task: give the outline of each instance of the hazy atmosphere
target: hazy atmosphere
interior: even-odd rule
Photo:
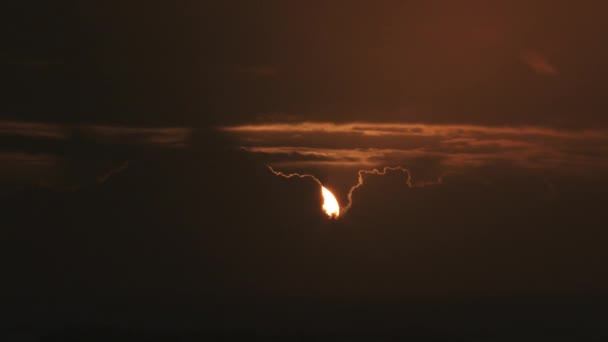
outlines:
[[[9,341],[118,340],[313,340],[498,341],[517,340],[596,341],[608,337],[603,311],[608,303],[607,249],[608,141],[606,6],[602,2],[524,1],[88,1],[61,0],[49,2],[12,2],[2,5],[0,31],[0,179],[2,274],[0,339]]]

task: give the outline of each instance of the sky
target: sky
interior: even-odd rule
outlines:
[[[599,313],[608,288],[604,199],[608,193],[608,124],[605,80],[608,76],[605,7],[601,2],[523,1],[232,1],[150,1],[144,2],[59,0],[51,2],[12,2],[2,5],[0,31],[0,181],[2,273],[2,314],[12,317],[1,326],[11,334],[48,334],[75,329],[121,329],[177,331],[339,334],[482,340],[528,336],[606,336]],[[321,185],[333,192],[341,208],[338,218],[324,214]]]

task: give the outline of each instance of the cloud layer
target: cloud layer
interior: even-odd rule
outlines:
[[[447,169],[505,164],[526,168],[572,170],[584,167],[603,169],[608,168],[608,132],[599,130],[562,130],[539,127],[501,127],[466,125],[443,125],[363,122],[339,124],[319,122],[290,123],[229,126],[221,129],[238,137],[243,149],[259,156],[275,165],[295,166],[348,165],[364,168],[392,165],[406,165],[422,159],[432,159]]]
[[[2,144],[0,150],[0,159],[4,166],[0,173],[0,184],[30,184],[47,185],[52,187],[71,188],[82,184],[83,180],[92,182],[97,178],[98,182],[103,182],[127,167],[128,161],[140,154],[152,151],[181,149],[187,146],[192,133],[191,128],[179,127],[145,127],[95,124],[58,124],[45,122],[5,121],[0,120],[0,140]]]

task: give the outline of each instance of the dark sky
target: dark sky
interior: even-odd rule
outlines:
[[[131,329],[146,332],[242,333],[404,337],[433,340],[493,340],[529,336],[596,338],[607,335],[598,310],[605,306],[608,287],[606,213],[608,158],[606,7],[602,2],[522,1],[70,1],[9,1],[0,7],[0,177],[1,295],[2,334],[32,336]],[[334,192],[344,212],[337,220],[323,214],[320,186],[312,177],[288,179],[272,173],[268,166],[279,172],[309,174]]]
[[[476,123],[517,125],[525,124],[586,127],[606,123],[602,109],[605,105],[601,85],[607,73],[603,5],[596,1],[577,5],[556,1],[492,1],[439,2],[381,1],[370,4],[366,1],[299,2],[269,1],[257,5],[246,1],[206,3],[196,1],[131,3],[115,2],[72,2],[64,0],[46,4],[11,2],[3,13],[3,84],[7,91],[2,110],[15,119],[46,119],[51,111],[55,120],[166,124],[194,124],[250,121],[275,112],[308,120],[345,121],[353,120]]]

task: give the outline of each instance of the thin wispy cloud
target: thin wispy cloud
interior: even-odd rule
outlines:
[[[537,52],[531,51],[522,54],[522,60],[531,70],[540,75],[551,76],[558,76],[558,71],[555,66],[550,63],[545,56]]]
[[[0,121],[0,136],[12,136],[32,138],[53,139],[66,139],[68,136],[68,129],[64,126],[41,122],[32,122],[10,121]]]
[[[564,130],[540,127],[498,127],[474,125],[445,125],[362,122],[338,124],[319,122],[264,124],[223,127],[222,130],[237,137],[245,150],[258,155],[265,160],[271,160],[277,165],[301,166],[322,165],[350,165],[364,167],[379,167],[387,165],[406,165],[409,161],[421,158],[435,158],[446,168],[457,167],[475,167],[500,162],[528,168],[575,168],[586,166],[603,169],[608,168],[608,132],[599,130]]]
[[[159,127],[155,128],[143,127],[110,126],[93,125],[91,126],[83,126],[79,128],[80,131],[94,139],[110,142],[130,144],[143,144],[173,147],[185,147],[187,141],[191,134],[191,129],[180,127]]]
[[[0,121],[0,139],[8,143],[0,150],[0,161],[4,167],[0,174],[0,183],[46,184],[49,188],[74,189],[82,185],[83,181],[91,183],[96,179],[98,184],[104,183],[109,179],[126,170],[129,164],[125,159],[137,157],[135,150],[178,149],[187,147],[193,130],[186,127],[146,127],[115,125],[81,124],[59,124],[43,122],[9,121]],[[88,170],[79,173],[87,173],[75,178],[72,170]]]
[[[103,125],[89,124],[85,125],[77,124],[59,124],[40,122],[12,121],[0,121],[0,136],[39,139],[68,140],[76,136],[80,139],[84,139],[121,144],[134,144],[151,145],[173,147],[185,147],[193,129],[185,127],[147,127],[112,125]]]

